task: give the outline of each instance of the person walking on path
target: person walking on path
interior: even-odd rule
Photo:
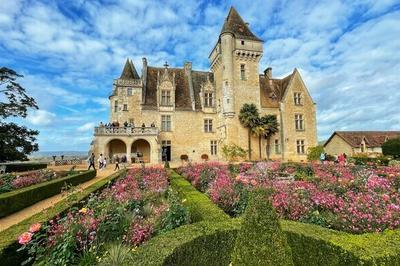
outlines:
[[[94,170],[96,170],[95,165],[95,157],[94,153],[92,153],[88,160],[89,164],[89,165],[88,169],[89,171],[92,166]]]
[[[119,166],[119,158],[117,154],[115,161],[115,167],[114,171],[116,171],[118,169],[119,170],[120,169]]]
[[[99,165],[99,169],[102,170],[103,166],[103,156],[101,153],[100,156],[98,160]]]

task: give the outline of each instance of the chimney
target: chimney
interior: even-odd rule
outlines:
[[[184,65],[185,74],[187,75],[191,72],[192,68],[192,63],[190,62],[185,62]]]
[[[273,68],[269,67],[265,69],[264,72],[265,77],[269,77],[267,78],[272,79],[272,69]]]

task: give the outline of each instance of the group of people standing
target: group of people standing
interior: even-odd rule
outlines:
[[[103,156],[103,154],[100,154],[100,155],[97,161],[98,161],[98,168],[101,170],[105,169],[107,165],[107,157]],[[95,156],[93,152],[89,157],[87,161],[88,161],[89,167],[88,165],[88,169],[89,171],[92,167],[95,171],[96,170],[95,163]],[[115,159],[115,167],[114,171],[118,169],[119,171],[119,164],[120,160],[118,156]]]
[[[335,155],[334,160],[335,163],[338,163],[342,165],[346,165],[347,163],[347,155],[345,153],[341,153],[343,154]],[[327,153],[323,152],[320,155],[320,160],[323,165],[326,162],[324,161],[328,161],[328,157]]]
[[[100,122],[100,127],[113,128],[119,128],[120,126],[119,122],[118,121],[116,122],[108,123],[104,124],[103,122]],[[135,125],[133,121],[128,123],[126,120],[123,124],[124,127],[135,127]],[[151,127],[155,127],[155,123],[153,121],[150,126]],[[146,127],[145,123],[142,123],[141,127],[144,128]]]

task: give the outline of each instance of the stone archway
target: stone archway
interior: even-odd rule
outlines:
[[[131,148],[132,158],[134,158],[136,154],[141,155],[142,155],[143,161],[146,163],[150,163],[151,161],[151,146],[149,142],[147,140],[143,139],[137,139],[132,143]]]
[[[127,147],[124,141],[123,141],[119,139],[112,139],[107,143],[106,150],[106,154],[109,156],[106,158],[111,158],[114,162],[113,158],[114,160],[116,155],[117,156],[121,159],[124,155],[126,158],[127,154]]]

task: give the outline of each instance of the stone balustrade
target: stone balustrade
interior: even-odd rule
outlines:
[[[149,136],[157,136],[159,133],[159,129],[156,127],[112,127],[98,126],[100,127],[95,127],[95,131],[94,135],[97,136]]]

